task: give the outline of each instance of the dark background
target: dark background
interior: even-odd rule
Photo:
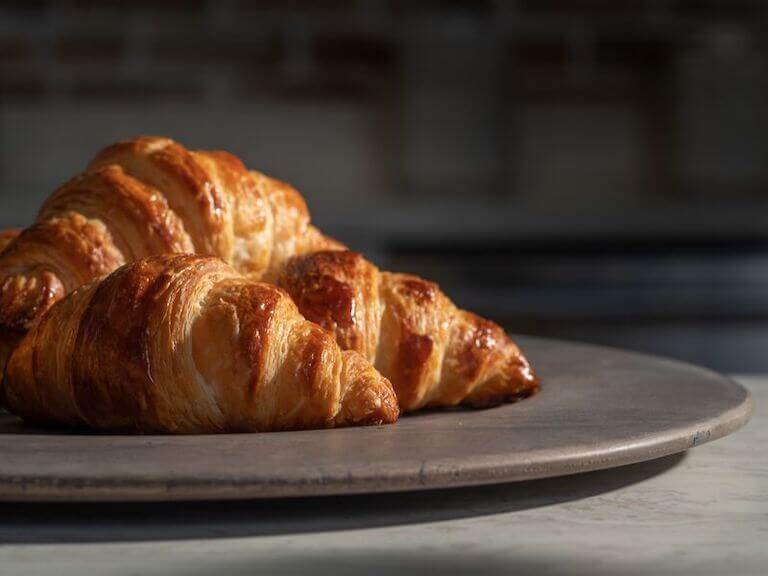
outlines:
[[[205,1],[33,1],[0,3],[0,226],[28,225],[41,201],[58,185],[81,169],[98,149],[114,140],[145,133],[170,136],[191,147],[228,149],[253,167],[291,182],[306,195],[316,223],[382,265],[436,279],[459,304],[496,319],[510,330],[627,346],[692,360],[726,371],[749,372],[768,370],[768,80],[768,2],[738,0],[553,0],[417,2],[377,0]]]

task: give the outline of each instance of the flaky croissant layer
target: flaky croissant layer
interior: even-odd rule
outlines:
[[[168,255],[141,260],[122,267],[102,281],[86,284],[53,306],[22,340],[8,362],[3,392],[8,409],[30,421],[86,426],[97,429],[142,432],[197,433],[302,429],[395,422],[399,412],[393,387],[359,353],[341,350],[329,333],[302,317],[290,297],[277,287],[247,279],[219,259],[192,255]]]
[[[411,275],[382,272],[358,253],[347,251],[327,251],[293,257],[277,281],[292,296],[304,316],[333,332],[342,348],[361,352],[393,384],[402,410],[407,411],[428,407],[463,405],[481,407],[522,399],[536,393],[538,385],[528,362],[514,343],[498,325],[469,312],[458,309],[436,284]]]
[[[82,284],[109,273],[122,265],[150,255],[169,253],[198,253],[220,257],[250,278],[269,280],[290,256],[319,249],[341,248],[339,244],[327,238],[310,225],[308,211],[300,194],[288,185],[257,172],[248,172],[238,158],[224,152],[190,151],[168,138],[142,137],[112,145],[98,153],[85,172],[58,188],[42,207],[34,224],[15,238],[0,238],[0,342],[13,343],[37,321],[53,303]],[[5,359],[0,357],[0,374]]]

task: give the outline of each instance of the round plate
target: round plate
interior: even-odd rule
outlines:
[[[687,364],[614,349],[528,337],[516,337],[543,381],[540,394],[520,403],[480,411],[454,410],[408,415],[392,426],[278,433],[186,436],[133,436],[56,432],[28,428],[12,415],[0,415],[0,500],[171,500],[278,497],[425,489],[534,479],[618,466],[676,453],[729,434],[747,422],[751,412],[751,398],[745,388],[716,373]]]

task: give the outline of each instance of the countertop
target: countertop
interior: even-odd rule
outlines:
[[[733,435],[684,454],[632,466],[569,477],[485,487],[385,495],[219,503],[122,505],[108,504],[0,504],[0,575],[160,574],[193,576],[200,574],[406,574],[410,573],[461,574],[765,574],[768,556],[768,377],[739,377],[754,395],[755,410],[751,423]]]

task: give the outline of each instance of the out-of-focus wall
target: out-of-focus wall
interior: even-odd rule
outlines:
[[[111,140],[140,133],[165,133],[193,146],[228,148],[255,166],[297,183],[310,197],[329,203],[395,197],[515,199],[526,203],[609,201],[672,196],[761,198],[768,180],[766,165],[766,7],[760,1],[666,1],[552,0],[524,2],[268,1],[119,2],[112,0],[37,1],[0,3],[0,195],[14,207],[2,213],[0,225],[28,222],[41,197],[83,165],[94,151]]]

